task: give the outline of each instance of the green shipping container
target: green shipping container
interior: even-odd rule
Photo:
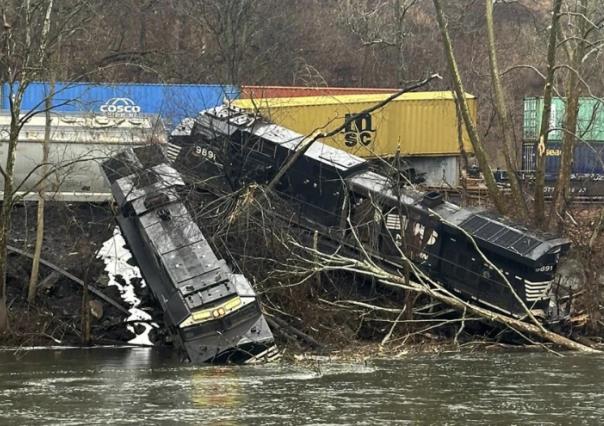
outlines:
[[[578,135],[580,139],[595,142],[604,142],[604,103],[596,99],[586,97],[580,98],[578,122]],[[523,141],[536,141],[539,135],[543,110],[543,97],[528,97],[524,99]],[[550,130],[548,138],[551,141],[561,141],[563,136],[562,127],[564,123],[566,102],[564,98],[557,97],[552,99],[552,107],[549,128]]]

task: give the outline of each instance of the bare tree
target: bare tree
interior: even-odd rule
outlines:
[[[376,2],[369,2],[365,0],[347,0],[340,3],[340,18],[351,33],[358,37],[363,48],[368,49],[378,47],[382,47],[390,51],[395,50],[396,64],[396,72],[397,86],[401,87],[407,83],[408,67],[406,56],[406,51],[409,35],[409,31],[406,25],[406,19],[409,13],[419,0],[380,0]]]
[[[488,38],[488,47],[492,88],[495,96],[495,108],[499,121],[503,138],[502,148],[510,182],[512,200],[522,216],[528,218],[529,214],[527,204],[522,192],[517,173],[517,168],[512,156],[515,150],[515,144],[513,138],[513,124],[506,104],[497,58],[493,17],[493,0],[485,0],[486,9],[485,13],[486,17],[486,26]]]
[[[8,316],[6,294],[6,275],[7,247],[10,230],[12,209],[12,199],[16,153],[20,130],[23,125],[21,114],[21,102],[26,89],[29,83],[40,71],[40,65],[47,54],[46,49],[48,42],[53,2],[49,2],[26,0],[22,5],[13,4],[9,5],[5,3],[2,12],[3,22],[2,49],[3,62],[2,66],[3,80],[8,83],[11,121],[10,126],[6,161],[0,170],[4,181],[4,196],[0,218],[0,333],[6,332],[8,328]],[[17,31],[17,27],[23,27],[23,32]],[[35,31],[36,27],[41,28],[41,32]]]
[[[242,83],[245,59],[249,56],[250,44],[261,27],[254,21],[255,11],[259,0],[208,0],[198,1],[194,0],[181,3],[181,7],[187,9],[190,18],[201,25],[215,44],[218,61],[222,70],[221,74],[229,84],[238,84]]]
[[[562,4],[562,0],[555,0],[553,5],[550,30],[549,34],[547,52],[547,70],[545,79],[543,108],[539,136],[539,140],[536,151],[536,171],[534,193],[534,220],[537,225],[542,226],[545,222],[544,188],[546,148],[549,136],[549,126],[554,85],[554,78],[556,70],[556,63],[557,41],[559,29],[560,11]]]
[[[452,78],[457,102],[459,106],[464,123],[475,152],[476,158],[483,173],[486,185],[491,199],[497,210],[502,213],[506,212],[506,207],[493,175],[486,152],[470,114],[468,106],[464,96],[465,92],[453,50],[452,44],[447,27],[447,24],[442,5],[440,0],[433,0],[434,5],[439,28],[446,55],[449,68]]]
[[[6,268],[8,239],[10,235],[11,219],[13,205],[19,198],[15,196],[15,170],[17,147],[21,130],[28,120],[39,111],[22,111],[22,101],[30,82],[45,77],[48,60],[55,48],[60,36],[69,37],[78,32],[80,22],[77,18],[88,5],[85,1],[70,5],[63,3],[59,22],[55,22],[57,14],[53,0],[26,0],[22,1],[3,1],[1,8],[3,27],[0,48],[0,67],[1,79],[7,83],[10,115],[9,137],[5,164],[0,167],[0,173],[4,181],[2,208],[0,212],[0,334],[8,330],[8,315],[6,295]]]
[[[29,284],[28,289],[28,302],[33,303],[35,298],[39,272],[40,259],[43,245],[44,233],[45,183],[43,182],[38,192],[39,196],[36,218],[36,239]],[[42,146],[43,155],[42,156],[42,174],[48,173],[49,149],[49,145],[51,133],[51,111],[55,88],[54,73],[51,73],[51,83],[50,92],[45,100],[45,123],[44,138]],[[48,34],[50,31],[53,0],[50,0],[44,22],[43,31]],[[46,57],[40,57],[41,67],[48,66],[46,67],[53,69],[55,64],[44,64]],[[47,40],[43,40],[43,45],[39,46],[41,51],[45,51]]]
[[[574,11],[569,14],[569,18],[574,24],[570,26],[573,30],[571,34],[566,34],[566,38],[562,42],[565,47],[569,62],[567,73],[565,92],[566,98],[565,118],[560,170],[554,193],[548,222],[555,216],[558,227],[562,228],[565,218],[565,214],[570,196],[570,183],[575,143],[578,131],[578,120],[580,96],[584,89],[584,83],[582,75],[586,53],[595,49],[601,49],[600,40],[590,40],[592,33],[601,36],[599,32],[600,26],[591,20],[594,16],[596,2],[589,0],[577,0]]]

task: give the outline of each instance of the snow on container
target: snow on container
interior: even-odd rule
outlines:
[[[399,151],[401,156],[447,156],[460,154],[460,145],[458,139],[458,120],[455,102],[451,92],[411,92],[402,95],[382,108],[354,121],[337,135],[323,141],[328,144],[364,158],[392,157]],[[257,110],[269,120],[307,136],[316,131],[330,131],[342,125],[348,116],[360,112],[388,98],[388,94],[366,94],[364,95],[347,95],[256,99],[241,99],[233,102],[233,105],[249,111]],[[476,98],[468,93],[466,97],[470,107],[472,117],[476,122]],[[464,128],[462,137],[464,150],[469,153],[473,152],[468,136]]]

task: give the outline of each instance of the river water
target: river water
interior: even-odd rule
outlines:
[[[275,424],[480,424],[601,424],[604,420],[604,357],[569,354],[562,358],[546,353],[500,353],[421,355],[406,356],[395,360],[377,360],[359,363],[333,361],[312,363],[304,366],[282,363],[269,365],[230,367],[181,365],[167,353],[151,349],[87,349],[12,351],[0,351],[0,425],[45,424],[123,424],[134,423],[161,424]]]

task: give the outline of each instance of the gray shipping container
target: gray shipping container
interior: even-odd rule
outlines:
[[[425,179],[424,185],[432,187],[438,187],[455,188],[459,185],[461,156],[448,156],[426,157],[405,157],[401,159],[415,169],[417,174],[422,174]]]
[[[166,143],[166,132],[161,121],[147,116],[142,118],[120,119],[109,118],[102,115],[80,114],[53,114],[51,124],[49,161],[55,171],[45,181],[47,185],[46,198],[63,201],[105,201],[111,199],[110,189],[100,169],[100,162],[116,152],[122,150],[126,147],[140,146],[150,143]],[[45,115],[36,115],[29,120],[21,131],[17,150],[15,170],[15,187],[20,186],[19,191],[27,199],[37,199],[36,186],[43,176],[43,169],[39,166],[42,162],[42,151],[45,129]],[[6,163],[10,114],[0,113],[0,164]],[[0,185],[4,186],[4,181],[0,176]]]

